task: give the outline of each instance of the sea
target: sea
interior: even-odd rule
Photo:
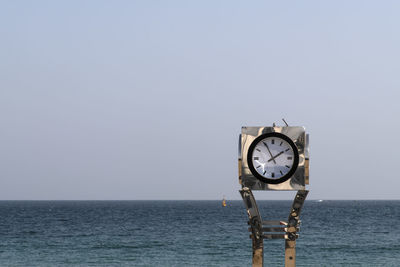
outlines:
[[[249,236],[246,211],[241,200],[228,201],[226,207],[222,207],[221,201],[0,201],[0,266],[251,266],[252,248]],[[297,251],[296,266],[400,266],[400,201],[326,201],[306,200],[301,215],[300,235],[296,245]],[[291,206],[291,201],[257,201],[263,220],[286,220]],[[264,241],[264,266],[284,266],[284,239]]]

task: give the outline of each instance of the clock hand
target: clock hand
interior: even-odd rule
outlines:
[[[269,162],[274,159],[278,157],[279,156],[285,152],[283,151],[279,153],[272,158],[267,161]]]
[[[266,146],[269,153],[271,157],[271,159],[267,161],[269,162],[270,160],[274,160],[273,161],[276,165],[276,162],[273,156],[272,155],[272,154],[268,146],[265,142],[262,143]]]

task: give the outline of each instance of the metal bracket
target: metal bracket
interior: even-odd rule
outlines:
[[[249,188],[245,187],[239,191],[245,204],[249,219],[248,224],[251,226],[247,229],[251,232],[250,237],[252,240],[253,256],[252,263],[253,267],[263,267],[263,239],[285,239],[285,267],[293,267],[296,263],[296,249],[295,251],[296,240],[299,236],[298,233],[300,229],[300,221],[299,216],[306,197],[309,191],[307,190],[299,190],[295,196],[287,222],[276,220],[272,220],[262,221],[253,193]]]

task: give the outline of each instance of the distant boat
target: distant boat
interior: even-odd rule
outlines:
[[[226,201],[226,199],[224,195],[222,202],[222,206],[225,207],[227,206]]]
[[[319,199],[321,200],[317,200],[317,202],[323,202],[323,200]]]

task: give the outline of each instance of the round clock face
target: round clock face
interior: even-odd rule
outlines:
[[[256,177],[263,182],[271,184],[276,184],[281,183],[287,180],[293,175],[297,168],[299,160],[299,157],[297,148],[293,141],[288,137],[280,133],[267,133],[256,138],[250,146],[248,153],[248,162],[250,170],[253,174]]]

